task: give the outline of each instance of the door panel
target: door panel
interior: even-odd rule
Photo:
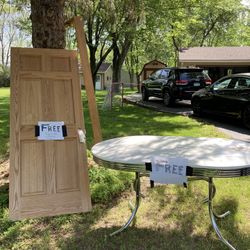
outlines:
[[[20,81],[20,116],[21,122],[20,120],[21,125],[26,125],[33,124],[33,121],[37,121],[42,118],[42,98],[41,94],[42,86],[42,80],[40,79],[29,79],[21,78]],[[32,103],[33,100],[37,100],[36,102]]]
[[[78,163],[77,162],[77,144],[75,140],[66,140],[64,143],[56,142],[58,144],[56,147],[56,161],[55,159],[56,164],[55,169],[56,167],[56,191],[59,192],[63,192],[68,191],[66,192],[76,191],[74,190],[80,191],[78,174],[77,167]]]
[[[44,158],[40,159],[40,155],[44,155],[44,147],[43,143],[37,143],[30,141],[23,141],[21,144],[21,167],[20,165],[21,173],[21,184],[20,182],[21,194],[22,196],[39,195],[46,194],[46,178],[45,160]]]
[[[73,51],[46,49],[28,49],[12,48],[11,63],[11,89],[10,128],[10,219],[19,219],[89,211],[91,207],[87,167],[86,145],[80,142],[77,133],[77,129],[84,129],[80,87],[78,73],[77,54]],[[63,121],[67,129],[67,136],[61,141],[39,141],[36,136],[35,127],[39,121]]]

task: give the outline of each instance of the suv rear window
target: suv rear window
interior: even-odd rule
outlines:
[[[202,72],[180,72],[180,80],[188,80],[192,79],[205,78],[206,80],[206,75]]]

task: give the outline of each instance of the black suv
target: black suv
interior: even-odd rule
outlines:
[[[174,104],[176,99],[181,100],[190,100],[194,92],[206,86],[211,84],[211,80],[207,74],[203,72],[203,69],[197,68],[182,68],[172,67],[170,68],[164,68],[156,71],[149,76],[149,78],[142,82],[141,88],[142,98],[143,101],[148,101],[149,97],[152,96],[163,98],[163,101],[166,106],[170,106]]]

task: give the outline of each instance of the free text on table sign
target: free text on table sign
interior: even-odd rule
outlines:
[[[152,164],[152,170],[150,173],[150,180],[152,180],[158,183],[167,184],[180,184],[187,183],[186,168],[187,164],[187,160],[183,158],[172,158],[154,157],[151,162]]]
[[[39,121],[38,123],[39,129],[39,133],[38,140],[64,140],[63,131],[62,127],[64,124],[64,122],[62,121]]]

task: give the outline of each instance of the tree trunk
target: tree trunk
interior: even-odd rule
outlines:
[[[113,77],[113,83],[120,83],[121,79],[121,72],[122,66],[124,62],[130,47],[132,43],[132,40],[128,35],[123,42],[123,43],[120,50],[117,44],[117,41],[113,38]]]
[[[113,51],[113,82],[118,82],[116,83],[120,82],[121,78],[121,70],[122,66],[120,58],[120,53],[118,48],[114,48]]]
[[[96,50],[98,50],[94,47],[88,46],[89,47],[90,59],[90,63],[92,78],[93,80],[94,90],[95,88],[96,77],[97,73],[95,73],[96,69],[96,56],[95,58]]]
[[[113,75],[112,79],[113,85],[113,92],[118,93],[119,93],[119,85],[121,77],[121,70],[122,66],[121,59],[121,55],[119,49],[119,48],[116,43],[117,42],[114,42],[113,55],[113,62],[112,60],[113,66]]]
[[[141,87],[140,80],[140,76],[138,72],[136,73],[137,87],[138,93],[141,93]]]
[[[65,42],[65,36],[64,17],[63,13],[65,0],[53,0],[55,1],[47,0],[31,0],[31,10],[32,32],[32,43],[34,48],[56,48],[61,49],[65,48],[66,43]]]

